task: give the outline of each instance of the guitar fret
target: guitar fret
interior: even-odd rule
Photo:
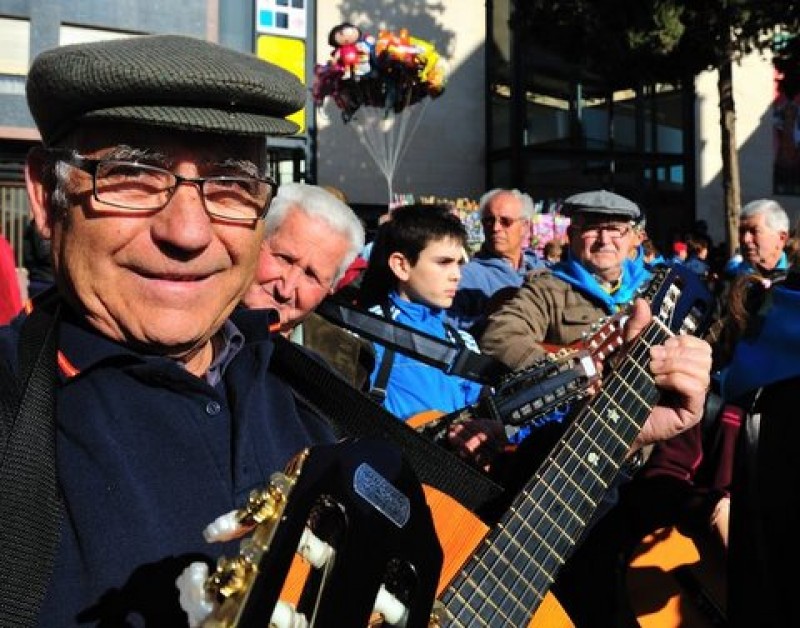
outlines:
[[[508,538],[505,547],[516,545],[516,554],[525,554],[533,561],[542,566],[551,560],[553,556],[558,557],[561,553],[558,547],[559,544],[563,544],[565,540],[571,541],[559,522],[550,515],[547,510],[536,507],[531,509],[536,511],[538,515],[547,519],[551,523],[550,536],[544,536],[531,524],[538,522],[539,518],[534,518],[530,515],[522,516],[517,512],[510,522],[512,525],[502,528]],[[525,532],[529,536],[535,536],[540,542],[536,547],[536,551],[532,554],[515,539],[520,538],[520,532]],[[508,535],[508,528],[513,529],[513,536]],[[566,510],[559,513],[566,514]]]
[[[541,488],[548,494],[539,494],[536,503],[537,510],[541,510],[550,519],[547,509],[554,507],[563,507],[563,510],[559,510],[559,514],[566,514],[571,516],[571,519],[577,519],[579,523],[583,523],[580,519],[577,512],[572,508],[570,503],[562,498],[559,492],[553,488],[552,482],[548,482],[547,486]],[[563,529],[560,525],[556,524],[561,532]],[[544,497],[544,504],[541,502]]]
[[[584,429],[583,425],[577,425],[576,430],[582,433],[587,438],[592,441],[593,444],[605,452],[607,450],[600,445],[591,434],[588,430]],[[627,445],[623,439],[619,435],[615,430],[605,430],[604,434],[611,436],[612,439],[617,441],[618,444]],[[607,442],[606,445],[610,445]]]
[[[534,558],[527,553],[522,546],[514,544],[520,551],[513,556],[513,560],[510,561],[500,553],[511,554],[511,552],[493,546],[487,549],[496,555],[497,560],[493,561],[491,573],[485,574],[481,582],[487,580],[495,583],[494,590],[503,589],[503,599],[507,599],[510,593],[517,591],[524,593],[527,588],[527,581],[531,576],[542,575],[552,583],[551,574]],[[509,596],[518,601],[520,596],[516,595]]]
[[[575,457],[581,459],[584,463],[582,468],[592,474],[597,481],[601,484],[603,489],[607,488],[607,484],[596,470],[597,465],[599,465],[601,455],[607,461],[611,461],[602,448],[598,447],[582,454],[565,442],[565,450],[570,452]],[[586,495],[586,491],[580,488],[575,481],[569,474],[561,473],[565,478],[576,486],[581,493]]]
[[[468,580],[463,584],[470,584],[472,588],[472,593],[464,595],[459,591],[455,591],[450,595],[443,599],[448,609],[451,616],[450,622],[460,626],[475,626],[475,618],[485,618],[487,615],[487,607],[499,612],[497,606],[489,596],[479,600],[480,604],[476,606],[472,605],[472,599],[475,593],[479,588],[480,584],[472,580]],[[459,601],[459,608],[453,609],[456,605],[451,602]]]

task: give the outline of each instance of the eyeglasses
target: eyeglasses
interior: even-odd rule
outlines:
[[[600,237],[601,232],[605,232],[613,240],[618,240],[623,238],[631,232],[632,226],[628,224],[603,224],[599,225],[590,225],[577,227],[583,239],[596,239]]]
[[[500,226],[505,229],[509,228],[518,221],[525,220],[524,216],[515,218],[504,216],[497,217],[489,215],[481,216],[481,223],[485,226],[490,228],[494,226],[496,222],[499,222]]]
[[[129,161],[112,159],[92,159],[76,154],[58,154],[60,161],[93,175],[93,196],[99,202],[122,209],[143,212],[160,210],[168,204],[180,184],[189,183],[197,185],[200,191],[206,212],[213,217],[236,222],[251,222],[264,217],[277,190],[277,184],[270,179],[245,175],[201,177],[185,177],[156,166]]]

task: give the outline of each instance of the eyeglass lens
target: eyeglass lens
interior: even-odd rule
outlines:
[[[497,217],[488,215],[482,217],[481,220],[482,224],[491,227],[498,221],[502,228],[508,228],[512,226],[519,219],[505,216],[501,216]]]
[[[99,162],[95,174],[96,197],[101,201],[120,207],[145,210],[158,209],[166,205],[180,183],[191,182],[200,186],[208,212],[219,217],[235,220],[252,220],[261,216],[272,197],[273,189],[268,182],[246,176],[194,178],[182,177],[163,169],[148,165],[110,160]]]
[[[618,239],[623,237],[629,233],[630,229],[629,225],[606,224],[604,225],[598,225],[586,226],[581,228],[581,233],[584,238],[599,238],[601,232],[606,232],[611,239]]]

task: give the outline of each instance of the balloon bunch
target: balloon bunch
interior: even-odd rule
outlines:
[[[363,34],[360,28],[350,23],[343,23],[334,27],[329,33],[329,43],[333,48],[329,61],[316,66],[312,94],[315,104],[320,107],[329,95],[341,111],[344,122],[349,122],[361,106],[384,108],[387,115],[393,112],[397,113],[426,97],[436,98],[444,91],[446,64],[431,43],[411,36],[406,28],[396,34],[387,30],[380,31],[377,37]]]

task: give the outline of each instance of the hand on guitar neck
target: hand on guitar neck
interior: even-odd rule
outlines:
[[[698,422],[702,416],[707,392],[710,386],[711,347],[705,340],[689,335],[672,335],[661,345],[650,346],[649,371],[657,387],[665,392],[645,423],[643,428],[634,441],[631,451],[635,451],[645,445],[670,438],[690,428]],[[653,320],[648,304],[642,299],[637,299],[625,327],[625,338],[631,339],[639,335]]]
[[[476,419],[467,421],[454,423],[449,427],[446,437],[448,445],[460,456],[484,471],[489,473],[493,461],[500,455],[509,450],[510,444],[505,432],[505,428],[501,422],[490,419]]]

